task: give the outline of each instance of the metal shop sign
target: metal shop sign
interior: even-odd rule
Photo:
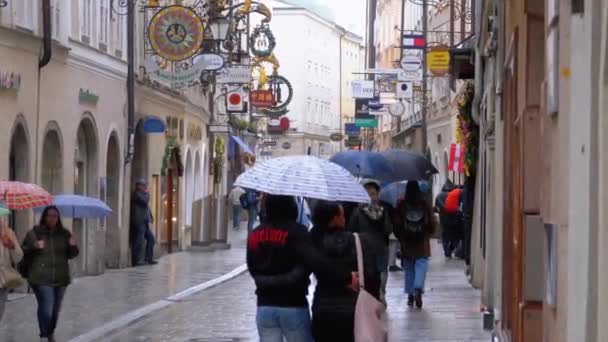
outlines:
[[[237,83],[242,84],[251,82],[251,71],[249,66],[235,66],[231,67],[225,68],[219,71],[216,78],[216,83]]]
[[[259,108],[266,108],[273,107],[276,103],[273,92],[270,90],[253,90],[250,94],[250,101],[252,106]]]
[[[99,100],[99,96],[87,89],[80,88],[79,93],[79,101],[82,103],[86,103],[97,104],[98,100]]]
[[[188,126],[188,135],[190,139],[195,140],[202,140],[202,130],[201,126],[190,123]]]
[[[408,34],[404,34],[402,37],[402,48],[405,49],[424,49],[426,46],[426,38],[422,35]]]
[[[188,84],[197,80],[200,78],[200,74],[204,71],[209,71],[221,69],[223,66],[224,61],[221,56],[212,54],[204,54],[195,59],[194,64],[189,69],[178,72],[167,71],[162,69],[153,59],[145,59],[144,64],[146,70],[151,76],[153,78],[163,82]]]
[[[358,126],[354,123],[346,123],[345,126],[345,134],[350,137],[355,137],[360,135],[360,131],[361,131],[360,127]]]
[[[450,62],[450,58],[449,49],[446,47],[437,47],[435,48],[431,48],[427,55],[427,62],[429,70],[433,75],[438,76],[445,76],[449,71]]]
[[[374,99],[374,81],[368,80],[354,80],[352,83],[352,97],[356,99]]]

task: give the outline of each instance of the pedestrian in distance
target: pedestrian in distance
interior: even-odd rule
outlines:
[[[240,196],[241,205],[243,209],[247,210],[248,216],[248,222],[247,226],[248,232],[251,232],[253,229],[260,213],[261,209],[260,201],[261,201],[262,196],[261,192],[260,194],[254,190],[250,189],[246,190],[244,195]]]
[[[291,342],[312,342],[311,321],[307,297],[311,270],[319,280],[326,280],[346,289],[349,285],[352,289],[358,289],[358,279],[356,273],[351,272],[349,268],[336,267],[314,248],[307,229],[296,222],[298,211],[295,199],[289,196],[265,195],[266,220],[249,234],[247,244],[247,263],[249,271],[256,284],[257,306],[256,321],[260,342],[284,341]]]
[[[135,189],[132,195],[131,202],[131,240],[132,262],[133,266],[141,266],[146,264],[158,264],[154,259],[154,252],[155,238],[150,228],[150,224],[153,223],[153,217],[149,206],[150,196],[147,186],[147,182],[143,179],[139,179],[135,185]]]
[[[350,342],[354,341],[354,332],[355,310],[358,296],[357,292],[345,287],[341,284],[327,278],[318,280],[316,287],[312,308],[313,315],[312,324],[315,342]],[[344,208],[336,202],[319,202],[313,210],[312,220],[314,225],[311,231],[311,237],[316,248],[334,265],[356,272],[358,268],[354,234],[346,229],[345,225]],[[365,237],[361,235],[365,273],[365,289],[378,299],[380,298],[380,273],[377,268],[378,262],[371,242],[374,238],[369,235]]]
[[[13,266],[20,262],[23,256],[23,252],[15,234],[12,229],[7,226],[4,220],[0,220],[0,271],[2,271],[4,276],[9,274],[5,270],[10,269],[11,274],[20,278]],[[13,285],[8,284],[9,280],[2,278],[0,281],[5,283],[0,283],[0,322],[1,322],[5,309],[8,293],[11,290]]]
[[[461,216],[458,211],[458,203],[460,195],[460,190],[455,187],[449,178],[443,186],[441,192],[436,196],[434,211],[439,214],[439,221],[441,228],[441,236],[444,254],[447,259],[451,259],[453,254],[459,245],[462,238],[462,223]]]
[[[39,224],[27,233],[22,246],[24,253],[24,262],[26,262],[26,277],[35,295],[38,304],[37,315],[41,341],[55,342],[54,335],[57,325],[62,303],[67,287],[71,281],[68,260],[75,258],[79,253],[75,238],[70,231],[63,226],[58,208],[49,205],[42,213]]]
[[[408,296],[407,306],[413,307],[422,308],[423,302],[424,287],[428,268],[428,260],[431,256],[430,239],[434,232],[433,215],[431,206],[426,200],[424,195],[420,190],[418,182],[414,181],[409,181],[406,186],[406,192],[404,200],[398,203],[394,220],[395,224],[394,228],[394,232],[400,242],[402,255],[402,264],[405,270],[405,292]]]
[[[361,205],[354,209],[348,225],[349,231],[360,233],[361,238],[365,239],[370,242],[370,247],[373,253],[376,257],[376,265],[375,269],[379,272],[378,276],[381,280],[380,293],[380,299],[386,306],[386,286],[388,278],[389,237],[393,231],[389,210],[379,201],[380,184],[372,180],[364,180],[362,183],[371,199],[371,203]]]
[[[241,187],[235,186],[231,191],[229,195],[229,200],[232,206],[232,215],[233,229],[237,230],[240,228],[242,208],[242,202],[245,198],[241,198],[247,193]]]

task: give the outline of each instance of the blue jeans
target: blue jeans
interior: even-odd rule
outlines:
[[[154,236],[149,228],[149,224],[144,224],[136,227],[136,235],[135,235],[132,247],[132,261],[133,265],[142,263],[142,253],[144,250],[144,242],[145,244],[145,254],[144,259],[147,263],[154,260],[154,250],[155,240]]]
[[[57,324],[62,302],[67,287],[48,286],[42,285],[31,285],[38,303],[37,315],[41,338],[46,338],[53,335]]]
[[[459,244],[459,240],[443,240],[444,255],[447,257],[451,257],[453,253],[457,250]]]
[[[241,216],[242,208],[240,204],[238,205],[233,205],[232,212],[233,227],[234,229],[238,229],[240,226],[241,220]]]
[[[250,233],[253,229],[257,220],[258,213],[257,206],[254,205],[254,206],[248,209],[248,230]]]
[[[283,338],[288,342],[312,342],[311,321],[310,313],[308,307],[299,308],[299,307],[286,308],[280,307],[258,307],[256,320],[259,337],[259,342],[284,342]]]
[[[405,271],[405,293],[412,295],[416,294],[416,290],[424,291],[426,276],[428,269],[428,258],[420,258],[412,260],[405,258],[402,261],[402,265]]]

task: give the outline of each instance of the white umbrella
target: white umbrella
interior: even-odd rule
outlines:
[[[269,194],[295,196],[331,201],[338,201],[362,203],[368,203],[370,199],[366,191],[352,175],[344,168],[334,163],[311,156],[291,156],[277,158],[257,163],[254,167],[240,175],[234,185],[244,188],[260,191]]]

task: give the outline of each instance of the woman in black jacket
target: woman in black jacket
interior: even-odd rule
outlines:
[[[313,315],[312,329],[315,342],[336,341],[345,342],[354,341],[354,323],[355,309],[358,293],[347,288],[343,285],[326,279],[319,279],[317,283],[312,307]],[[345,229],[345,220],[343,207],[337,203],[327,202],[320,202],[314,209],[312,219],[314,226],[311,232],[311,237],[316,248],[323,254],[330,259],[333,265],[347,268],[353,271],[357,272],[357,262],[354,235]],[[369,243],[362,237],[362,241],[364,257],[365,277],[366,290],[379,299],[380,280],[376,269],[375,256],[369,247]]]

